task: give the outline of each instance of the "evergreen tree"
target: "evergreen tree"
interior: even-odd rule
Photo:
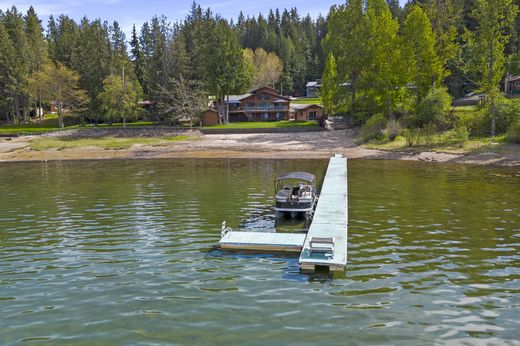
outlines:
[[[142,87],[145,94],[146,94],[147,90],[145,83],[144,76],[144,70],[145,64],[143,52],[142,52],[139,39],[137,35],[135,24],[134,23],[132,30],[132,37],[130,42],[131,52],[131,58],[135,75],[139,83]]]
[[[9,114],[14,114],[13,105],[14,107],[13,97],[16,92],[16,83],[15,79],[16,75],[15,67],[16,63],[16,53],[6,29],[2,22],[0,20],[0,114],[7,114],[5,119],[8,123],[10,121]]]
[[[234,93],[241,93],[245,91],[248,85],[248,80],[246,66],[238,38],[236,34],[225,20],[218,20],[212,33],[212,35],[204,55],[208,59],[205,66],[206,70],[205,74],[208,90],[219,99],[223,101],[225,96]],[[228,113],[226,109],[223,114],[225,114],[224,121],[228,123]]]
[[[85,17],[81,20],[80,31],[77,49],[77,70],[79,73],[79,82],[81,87],[86,90],[91,101],[90,110],[97,113],[99,106],[97,95],[102,91],[104,79],[110,74],[111,64],[110,39],[109,41],[108,27],[102,23],[99,19],[91,22]]]

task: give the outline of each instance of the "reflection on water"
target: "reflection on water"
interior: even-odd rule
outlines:
[[[520,170],[378,161],[349,161],[350,228],[347,272],[332,278],[324,274],[300,275],[296,257],[239,253],[225,254],[215,248],[223,219],[234,229],[297,232],[306,228],[305,220],[277,219],[272,209],[273,179],[284,171],[301,170],[323,176],[327,161],[235,160],[155,160],[133,161],[1,164],[0,180],[3,190],[0,199],[0,344],[31,342],[102,344],[168,343],[191,344],[346,344],[517,344],[520,339]]]

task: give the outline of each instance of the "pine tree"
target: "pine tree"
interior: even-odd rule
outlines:
[[[0,111],[5,111],[0,113],[6,114],[6,119],[8,123],[10,121],[9,114],[14,114],[13,107],[14,106],[13,99],[13,95],[15,94],[16,90],[15,72],[16,56],[15,50],[5,27],[0,20]]]
[[[131,51],[131,60],[133,65],[134,73],[145,94],[149,90],[145,84],[144,75],[144,69],[145,63],[143,54],[137,34],[135,25],[134,23],[132,30],[132,37],[130,43]]]

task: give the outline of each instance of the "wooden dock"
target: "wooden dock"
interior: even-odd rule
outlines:
[[[314,271],[317,266],[324,267],[328,267],[330,271],[340,271],[346,269],[347,256],[348,208],[347,185],[347,159],[340,155],[336,155],[330,159],[315,212],[299,259],[300,267],[302,271]]]
[[[244,250],[268,252],[293,252],[300,253],[299,262],[301,270],[305,272],[315,271],[317,267],[324,267],[332,271],[341,271],[346,268],[347,256],[348,210],[347,179],[347,159],[340,155],[336,155],[330,159],[313,219],[307,234],[299,234],[264,232],[234,232],[223,223],[221,237],[219,244],[223,250]]]

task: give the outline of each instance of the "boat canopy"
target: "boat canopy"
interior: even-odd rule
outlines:
[[[312,174],[304,172],[290,172],[279,177],[275,180],[278,181],[288,179],[299,179],[314,183],[315,181],[315,176]]]

